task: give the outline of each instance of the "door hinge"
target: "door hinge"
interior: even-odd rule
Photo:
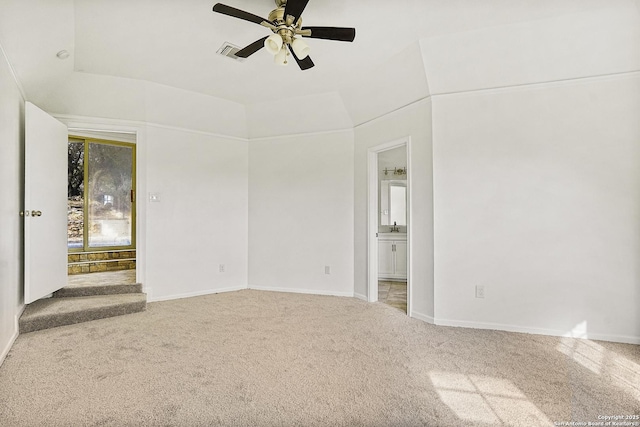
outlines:
[[[132,203],[136,202],[135,201],[135,190],[131,190],[130,193],[131,204]]]

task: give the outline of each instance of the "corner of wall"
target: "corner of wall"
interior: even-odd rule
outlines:
[[[16,329],[14,333],[5,346],[0,354],[0,367],[1,367],[5,360],[12,347],[19,335],[18,328],[18,322],[19,316],[16,316]]]
[[[436,326],[436,322],[433,316],[431,316],[418,312],[414,310],[408,316],[422,321]]]

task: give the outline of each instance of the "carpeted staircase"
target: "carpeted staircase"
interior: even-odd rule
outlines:
[[[52,297],[39,300],[27,306],[19,321],[20,334],[54,327],[79,323],[99,319],[144,311],[146,307],[146,295],[142,291],[142,285],[138,283],[127,283],[127,278],[117,276],[118,272],[96,273],[70,278],[69,285],[55,292]]]

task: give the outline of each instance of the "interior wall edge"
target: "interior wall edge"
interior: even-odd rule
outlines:
[[[242,142],[249,142],[248,138],[233,136],[198,130],[167,125],[152,122],[128,120],[124,119],[116,119],[74,115],[50,113],[57,119],[66,123],[69,128],[74,128],[90,126],[98,126],[121,127],[123,131],[135,130],[140,128],[147,127],[183,132],[199,135],[236,140]],[[82,130],[105,131],[113,131],[113,129],[84,129]],[[75,122],[81,122],[83,125],[79,125]]]
[[[348,128],[293,134],[284,134],[276,136],[272,136],[252,138],[248,138],[210,132],[167,125],[159,123],[141,121],[84,116],[54,113],[50,113],[53,117],[64,122],[71,128],[77,128],[79,125],[74,122],[82,122],[85,127],[89,124],[98,126],[102,125],[115,126],[124,126],[123,130],[130,130],[126,128],[136,127],[137,128],[146,126],[161,129],[185,132],[200,135],[234,140],[242,142],[254,142],[275,140],[285,138],[293,138],[328,135],[342,133],[353,132],[355,128]],[[113,129],[83,129],[86,130],[96,130],[113,131]]]
[[[431,96],[432,92],[429,82],[429,75],[427,71],[428,69],[427,62],[428,60],[425,54],[426,49],[425,44],[426,42],[424,38],[420,38],[418,41],[419,53],[422,60],[422,65],[423,71],[425,75],[425,81],[426,83],[428,96]]]
[[[529,83],[477,89],[452,92],[433,93],[380,115],[360,123],[354,124],[353,130],[371,124],[389,117],[394,114],[429,100],[444,97],[480,93],[494,93],[512,90],[541,87],[548,87],[557,86],[603,80],[612,78],[629,77],[640,75],[640,70],[634,70],[615,73],[592,76],[579,77],[559,80]]]
[[[436,323],[434,317],[429,315],[418,312],[414,310],[412,310],[409,315],[409,317],[425,322],[429,324],[436,325]]]
[[[336,129],[332,130],[320,131],[309,132],[293,134],[285,134],[273,136],[256,137],[252,138],[248,138],[247,141],[252,142],[264,142],[288,138],[296,138],[316,136],[321,136],[334,134],[341,133],[353,132],[355,128],[351,127],[351,128]]]
[[[426,96],[394,109],[381,115],[375,117],[363,122],[354,125],[354,130],[358,128],[373,124],[378,121],[388,118],[396,113],[401,112],[408,108],[413,107],[431,99],[433,95],[430,94]]]
[[[12,64],[7,55],[5,50],[2,45],[2,43],[0,40],[0,51],[9,69],[15,83],[19,91],[23,101],[27,101],[26,95],[22,84],[18,78],[14,68],[13,68]]]
[[[0,354],[0,367],[1,367],[12,347],[19,335],[19,320],[24,311],[26,307],[25,303],[21,303],[19,307],[17,312],[14,317],[14,332],[9,340]]]
[[[2,350],[2,353],[0,353],[0,367],[1,367],[14,344],[18,338],[19,333],[17,327],[16,330]],[[16,322],[17,324],[17,320],[21,317],[20,316],[16,316]]]
[[[359,293],[354,293],[353,296],[354,298],[362,300],[366,302],[368,302],[368,300],[367,296]]]
[[[543,88],[550,88],[574,84],[580,84],[607,80],[624,77],[633,77],[640,76],[640,70],[632,70],[615,73],[611,73],[599,75],[586,76],[546,81],[508,85],[502,86],[482,88],[449,92],[435,93],[429,95],[434,98],[446,97],[459,95],[476,94],[494,94],[513,90]]]

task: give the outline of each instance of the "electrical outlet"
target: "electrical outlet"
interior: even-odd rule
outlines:
[[[219,271],[220,273],[224,273],[225,271],[225,265],[223,264],[219,264]]]
[[[325,274],[331,274],[331,267],[327,265],[326,267],[325,265]]]
[[[482,285],[477,285],[476,288],[476,298],[481,298],[481,299],[485,297],[484,286]]]

